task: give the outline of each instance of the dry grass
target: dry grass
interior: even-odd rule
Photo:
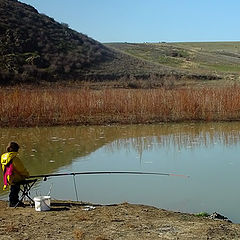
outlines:
[[[218,88],[210,87],[197,88],[167,89],[162,88],[158,89],[106,89],[100,90],[78,89],[65,88],[43,89],[22,89],[18,88],[10,89],[0,89],[0,126],[29,126],[52,125],[65,125],[70,124],[74,125],[85,124],[133,123],[144,123],[180,121],[228,121],[240,119],[240,86]]]
[[[86,214],[80,213],[82,214],[77,214],[75,217],[75,218],[78,222],[89,221],[92,219]]]
[[[75,229],[73,233],[74,239],[75,240],[83,240],[85,237],[85,232],[82,231],[78,229]]]
[[[98,237],[97,236],[95,240],[108,240],[108,238],[103,237],[99,236]]]
[[[12,222],[10,223],[9,224],[5,226],[5,231],[9,233],[12,232],[18,232],[19,231],[18,227],[16,227]]]

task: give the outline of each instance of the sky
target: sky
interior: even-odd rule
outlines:
[[[219,41],[240,41],[240,33],[239,29],[240,17],[239,11],[240,7],[240,0],[20,0],[20,1],[31,5],[36,8],[39,12],[54,18],[58,22],[68,23],[69,27],[90,37],[103,43],[110,42],[160,42],[164,41],[169,42]]]

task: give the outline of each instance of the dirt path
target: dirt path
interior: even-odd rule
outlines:
[[[240,239],[240,224],[234,224],[219,220],[213,220],[188,214],[178,213],[141,205],[134,205],[126,203],[117,205],[107,206],[94,205],[93,208],[86,207],[86,204],[67,202],[53,202],[51,211],[43,212],[37,212],[29,206],[25,208],[8,208],[6,202],[0,201],[0,239],[28,240],[32,239],[37,240],[49,239],[60,240],[76,239],[81,240],[113,240],[117,239],[121,240],[146,239],[218,239]]]

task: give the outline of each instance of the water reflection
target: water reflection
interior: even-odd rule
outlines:
[[[20,157],[32,175],[39,174],[45,174],[54,172],[59,168],[70,164],[76,158],[88,155],[105,145],[107,151],[114,151],[123,148],[129,151],[134,148],[141,157],[142,152],[160,148],[174,148],[180,151],[182,148],[195,148],[203,146],[208,148],[216,144],[220,143],[227,146],[231,146],[239,144],[240,134],[240,123],[214,123],[212,124],[175,124],[153,125],[117,126],[100,127],[102,126],[88,127],[63,127],[41,128],[33,128],[1,129],[0,138],[0,152],[3,153],[9,141],[15,141],[19,142],[21,146],[20,153]]]
[[[0,151],[4,153],[4,148],[10,140],[17,141],[21,146],[20,157],[32,175],[60,172],[95,171],[140,171],[150,171],[167,172],[190,175],[190,180],[174,178],[147,176],[80,176],[76,177],[80,200],[101,203],[110,203],[126,201],[152,205],[163,208],[190,212],[209,211],[218,211],[236,221],[240,222],[240,213],[235,212],[240,195],[233,189],[238,187],[239,178],[238,170],[240,166],[239,157],[240,123],[203,123],[201,124],[174,124],[119,126],[92,126],[70,127],[1,129],[0,138]],[[53,183],[52,197],[59,199],[75,199],[72,177],[49,178],[49,181],[40,183],[34,190],[33,195],[47,192]],[[0,191],[1,197],[6,199],[6,193]]]

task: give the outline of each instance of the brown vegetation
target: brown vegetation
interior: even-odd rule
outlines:
[[[4,89],[0,89],[0,126],[29,126],[52,125],[65,125],[69,124],[73,125],[86,124],[133,123],[150,123],[178,121],[220,121],[239,120],[240,116],[240,86],[228,87],[217,88],[212,87],[168,89],[163,88],[155,89],[104,89],[100,90],[80,89],[67,88],[49,89],[26,89],[20,88]]]

